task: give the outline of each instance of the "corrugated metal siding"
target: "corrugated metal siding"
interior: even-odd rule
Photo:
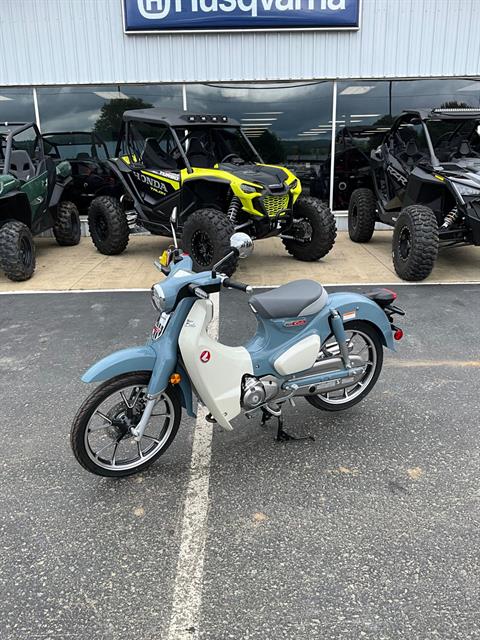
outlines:
[[[0,19],[0,85],[82,84],[170,82],[278,80],[329,78],[356,78],[462,76],[477,76],[480,72],[480,0],[363,0],[361,29],[357,32],[318,32],[149,35],[124,35],[122,21],[121,0],[1,0]]]

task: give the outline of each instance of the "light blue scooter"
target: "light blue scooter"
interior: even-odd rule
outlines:
[[[383,362],[383,346],[394,350],[394,339],[400,339],[404,333],[393,324],[393,314],[404,312],[393,304],[397,294],[385,289],[365,295],[350,292],[329,294],[319,283],[311,280],[298,280],[272,290],[253,295],[248,302],[257,319],[257,331],[245,346],[231,347],[223,345],[206,332],[214,314],[210,295],[224,287],[250,292],[251,287],[233,281],[220,273],[221,265],[234,254],[245,258],[254,248],[247,234],[237,233],[231,237],[232,251],[209,272],[193,273],[191,259],[177,248],[167,250],[157,265],[167,277],[151,289],[152,303],[160,314],[146,345],[117,351],[94,364],[81,378],[86,383],[102,382],[80,407],[72,425],[71,442],[76,459],[89,471],[102,476],[123,476],[142,471],[163,453],[173,441],[179,426],[183,407],[189,416],[194,416],[193,393],[207,407],[209,420],[228,430],[232,429],[231,421],[243,411],[248,417],[258,414],[264,422],[272,417],[278,418],[277,440],[297,439],[283,431],[282,406],[302,396],[316,408],[331,411],[347,409],[362,400],[376,384]]]

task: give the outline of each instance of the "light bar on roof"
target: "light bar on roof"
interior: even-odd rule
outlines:
[[[437,113],[449,113],[454,112],[452,113],[461,112],[473,112],[478,113],[480,112],[480,108],[436,108],[432,110],[432,112]]]

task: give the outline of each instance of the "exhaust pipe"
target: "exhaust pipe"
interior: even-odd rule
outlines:
[[[309,375],[289,380],[283,387],[286,391],[292,391],[294,396],[298,396],[315,395],[348,387],[353,385],[360,381],[365,372],[366,366],[360,356],[351,356],[350,359],[353,365],[351,369],[342,369],[343,362],[340,357],[331,358],[322,362],[315,363]]]

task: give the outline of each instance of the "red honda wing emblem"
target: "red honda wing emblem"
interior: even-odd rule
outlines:
[[[205,350],[200,354],[200,358],[201,362],[206,363],[210,362],[211,354],[208,350]]]

